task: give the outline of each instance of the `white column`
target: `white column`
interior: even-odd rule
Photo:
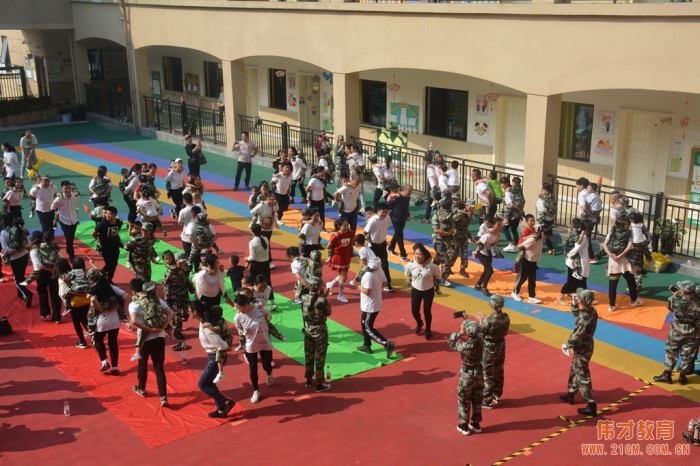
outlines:
[[[240,137],[241,132],[239,115],[246,115],[246,93],[245,68],[243,59],[231,61],[223,60],[222,65],[224,88],[224,98],[227,147],[232,150],[235,143]],[[251,96],[257,99],[259,96]]]
[[[524,183],[523,188],[529,211],[533,209],[541,190],[542,183],[550,180],[549,175],[557,175],[558,161],[559,138],[561,111],[561,95],[547,96],[528,94],[527,99],[525,149]]]
[[[360,82],[358,73],[343,74],[337,73],[333,73],[333,133],[336,135],[344,135],[346,141],[350,141],[352,137],[360,137]]]
[[[129,70],[130,94],[135,130],[137,133],[140,127],[145,125],[146,121],[145,104],[143,97],[152,95],[152,91],[150,81],[150,75],[148,63],[148,54],[145,48],[134,50],[130,42],[127,44],[126,51]]]

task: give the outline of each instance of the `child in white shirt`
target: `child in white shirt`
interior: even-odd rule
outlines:
[[[493,233],[494,219],[489,216],[485,216],[483,223],[479,227],[476,242],[482,235]],[[499,246],[498,248],[498,243],[494,243],[490,248],[491,255],[496,258],[502,258],[504,257],[501,252]]]
[[[376,255],[369,245],[366,242],[366,237],[362,234],[357,234],[354,239],[354,245],[361,248],[358,253],[360,260],[361,267],[356,276],[355,279],[350,282],[350,286],[355,286],[360,283],[363,275],[368,269],[367,265],[370,259],[376,257]]]
[[[447,184],[451,193],[458,193],[460,189],[459,170],[458,172],[459,164],[457,161],[452,161],[450,164],[450,169],[446,171],[447,179]]]

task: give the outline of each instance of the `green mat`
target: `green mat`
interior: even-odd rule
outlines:
[[[329,365],[334,380],[364,372],[401,359],[401,355],[395,354],[391,359],[387,359],[383,348],[375,347],[376,353],[371,355],[357,351],[356,347],[362,344],[363,340],[362,336],[356,332],[332,320],[328,320],[329,344],[326,364]],[[278,308],[272,313],[272,321],[279,331],[288,339],[284,342],[272,338],[273,344],[277,350],[304,365],[303,322],[300,306],[277,292],[274,297]],[[94,229],[94,222],[83,222],[78,225],[76,232],[76,238],[94,250],[95,241],[91,234]],[[152,264],[152,281],[161,282],[165,273],[165,266],[162,262],[157,264]],[[154,246],[159,255],[168,250],[176,254],[183,251],[162,241],[157,241]],[[232,323],[236,310],[222,302],[225,318]],[[127,252],[122,249],[119,259],[120,265],[125,266],[127,261]],[[124,228],[121,233],[122,241],[126,244],[130,237]],[[226,285],[229,296],[233,296],[230,281],[226,280]]]

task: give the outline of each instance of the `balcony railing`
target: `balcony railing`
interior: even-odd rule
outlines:
[[[168,100],[155,99],[151,97],[144,96],[146,119],[146,126],[154,127],[159,130],[166,129],[172,133],[191,134],[204,140],[219,144],[226,144],[226,126],[225,113],[217,109],[208,109]]]

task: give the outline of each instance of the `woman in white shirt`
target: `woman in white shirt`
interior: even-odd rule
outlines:
[[[306,188],[308,203],[309,207],[315,208],[319,211],[321,222],[325,225],[325,204],[324,200],[326,195],[325,190],[326,184],[324,180],[325,174],[325,168],[319,166],[314,169],[314,174],[311,178]]]
[[[309,223],[304,223],[298,236],[303,242],[302,256],[309,258],[311,252],[315,250],[321,250],[322,248],[320,243],[321,239],[320,235],[324,225],[320,218],[320,214],[315,208],[310,210],[311,219]]]
[[[254,223],[260,225],[262,230],[262,234],[269,242],[274,228],[278,227],[277,215],[278,208],[275,196],[273,193],[269,193],[266,198],[265,201],[258,204],[251,210],[251,217]],[[272,262],[271,249],[268,249],[269,262]],[[271,264],[270,269],[275,267]]]
[[[225,276],[219,265],[218,257],[214,254],[208,254],[205,259],[202,269],[197,272],[193,278],[193,283],[195,286],[195,292],[197,297],[204,305],[207,310],[214,306],[220,305],[222,295],[229,306],[233,304],[226,292],[225,281]]]
[[[94,345],[101,363],[100,371],[114,375],[119,374],[118,363],[119,354],[118,337],[120,326],[120,319],[118,310],[122,304],[118,303],[120,298],[123,302],[129,297],[127,293],[111,283],[108,278],[95,268],[87,270],[87,277],[90,283],[89,296],[91,303],[97,313],[97,319],[94,337]],[[104,341],[106,336],[109,348],[111,367],[107,359],[106,347]]]
[[[5,177],[14,179],[16,177],[22,178],[22,174],[20,170],[20,163],[18,157],[17,157],[15,148],[7,142],[2,144],[3,154],[3,160],[5,168]]]
[[[295,196],[297,186],[299,187],[300,195],[302,196],[301,203],[307,203],[307,195],[304,187],[305,177],[307,167],[302,157],[298,155],[298,150],[294,147],[290,147],[288,151],[291,160],[293,171],[292,169],[291,199],[292,204]]]
[[[261,397],[258,382],[258,353],[259,353],[263,369],[267,375],[266,382],[269,387],[273,384],[272,368],[272,346],[270,338],[270,330],[269,323],[271,319],[269,311],[264,307],[258,304],[253,304],[247,296],[240,294],[234,299],[234,305],[237,311],[234,321],[239,334],[245,336],[245,351],[244,355],[248,363],[250,379],[254,391],[250,403],[258,403]],[[276,337],[283,341],[287,340],[277,332]]]
[[[593,226],[591,223],[587,222],[578,227],[582,229],[580,233],[581,236],[574,246],[566,255],[565,263],[567,268],[567,280],[560,290],[560,294],[556,300],[557,303],[564,306],[570,305],[570,303],[564,300],[565,295],[572,295],[579,288],[587,289],[587,278],[590,273],[590,259],[588,253],[588,246]],[[580,265],[579,278],[574,277],[574,258],[577,254],[580,258]],[[580,219],[574,219],[574,221],[578,220],[580,223]]]
[[[416,323],[415,333],[419,334],[425,322],[425,338],[430,339],[432,335],[431,329],[432,317],[431,311],[435,293],[435,284],[441,279],[441,271],[439,267],[432,262],[432,256],[422,243],[415,243],[413,247],[414,255],[414,259],[406,265],[404,271],[411,285],[411,310]],[[424,322],[421,318],[420,312],[421,302],[423,302],[423,306]]]
[[[216,406],[216,410],[208,414],[209,417],[216,418],[225,418],[235,404],[234,400],[229,399],[222,395],[217,386],[213,381],[218,372],[218,367],[215,356],[217,350],[227,351],[229,348],[227,343],[217,334],[202,324],[205,312],[205,307],[201,302],[193,301],[189,307],[189,314],[194,320],[199,322],[199,335],[200,343],[207,354],[208,360],[207,364],[199,380],[198,385],[199,389],[214,400]]]
[[[251,227],[251,230],[253,236],[249,243],[249,255],[246,261],[250,265],[249,273],[255,277],[261,274],[265,276],[269,285],[272,285],[271,281],[270,264],[269,258],[270,254],[269,248],[271,247],[268,239],[263,236],[261,225],[256,224]]]

